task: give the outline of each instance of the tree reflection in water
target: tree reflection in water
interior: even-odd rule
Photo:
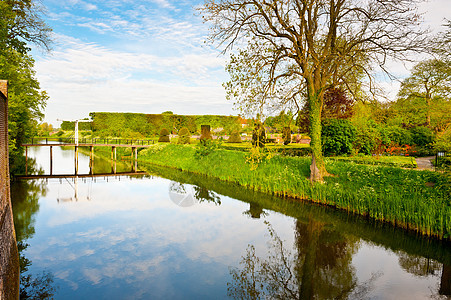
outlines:
[[[291,251],[284,246],[283,242],[268,222],[266,222],[271,239],[269,246],[267,258],[257,257],[254,245],[249,245],[247,252],[240,263],[241,269],[231,267],[230,271],[233,281],[228,283],[228,296],[239,299],[330,299],[361,298],[372,289],[372,283],[381,274],[374,274],[370,280],[359,285],[358,286],[354,268],[351,263],[353,255],[357,249],[357,242],[345,237],[339,233],[328,228],[322,223],[309,218],[307,224],[297,220],[295,226],[295,242],[294,251]]]
[[[263,206],[262,206],[259,204],[254,202],[250,202],[250,205],[249,210],[248,210],[242,213],[254,219],[260,219],[261,217],[265,217],[269,214],[264,211]]]
[[[416,276],[423,277],[432,275],[436,275],[440,274],[441,278],[438,293],[440,295],[451,296],[451,268],[449,265],[440,263],[437,261],[429,258],[418,256],[408,254],[404,252],[398,253],[400,266],[407,272]]]
[[[39,199],[47,193],[47,183],[43,180],[34,180],[30,181],[16,181],[11,184],[11,199],[12,203],[15,229],[19,252],[20,268],[20,299],[49,299],[53,297],[56,289],[53,284],[53,274],[45,271],[40,274],[29,274],[28,270],[32,263],[24,254],[28,246],[27,240],[31,238],[35,233],[35,215],[39,210]],[[33,160],[29,159],[31,169],[35,164]],[[40,172],[34,172],[35,174]]]
[[[171,181],[169,187],[170,197],[173,202],[180,206],[190,206],[196,203],[209,202],[213,203],[216,205],[221,205],[221,200],[219,195],[201,185],[192,185],[184,184],[179,182]],[[175,197],[173,196],[176,195],[181,196],[181,198]]]

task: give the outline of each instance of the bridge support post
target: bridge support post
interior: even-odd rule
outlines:
[[[78,146],[75,146],[75,173],[77,176],[78,172]]]
[[[28,154],[28,148],[29,147],[25,146],[25,160],[26,158],[25,167],[25,175],[28,175],[28,157],[27,152]]]
[[[134,160],[135,170],[133,171],[137,172],[138,155],[137,147],[135,147],[134,152],[135,156],[134,154]]]
[[[53,168],[53,146],[50,146],[50,175],[53,175],[53,170],[52,172]]]
[[[116,147],[114,146],[112,146],[111,158],[112,162],[114,160],[116,160]]]
[[[93,174],[94,157],[94,153],[93,155],[94,150],[94,146],[90,146],[90,157],[89,166],[90,170],[89,174]]]
[[[116,147],[114,146],[112,146],[111,159],[111,161],[112,173],[116,174],[116,160],[117,156]]]

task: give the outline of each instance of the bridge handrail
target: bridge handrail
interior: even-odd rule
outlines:
[[[124,145],[124,144],[133,146],[146,145],[154,144],[156,140],[152,139],[134,139],[112,138],[89,138],[91,139],[83,138],[79,138],[78,141],[81,146],[84,144],[93,144]],[[49,144],[49,141],[56,141],[71,144],[75,144],[75,138],[54,137],[41,137],[43,138],[37,137],[39,138],[31,138],[31,144],[35,144],[35,142],[45,140],[45,144]]]

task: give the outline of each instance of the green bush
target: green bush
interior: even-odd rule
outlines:
[[[227,141],[229,143],[241,143],[242,141],[241,137],[238,131],[236,131],[232,132],[232,133]]]
[[[435,151],[442,151],[451,152],[451,126],[449,126],[445,131],[438,134],[436,139],[433,145]]]
[[[283,156],[288,156],[292,157],[301,156],[311,156],[312,154],[311,148],[310,147],[306,147],[304,148],[278,148],[274,149],[274,151],[279,153]]]
[[[160,132],[160,136],[158,142],[162,142],[167,143],[165,142],[170,142],[169,134],[169,130],[165,128],[162,128]]]
[[[392,143],[400,145],[411,145],[413,142],[412,135],[410,131],[404,128],[397,126],[388,126],[387,129],[387,133]]]
[[[202,142],[197,144],[194,156],[196,159],[200,159],[210,154],[220,147],[220,142],[216,142],[211,139],[206,139]]]
[[[419,127],[414,127],[410,129],[410,131],[412,136],[412,140],[415,145],[424,147],[425,146],[431,146],[434,141],[434,135],[433,131],[429,128],[428,127],[418,126]]]
[[[212,138],[210,130],[210,125],[201,125],[201,132],[200,141],[203,143],[208,140],[211,140]]]
[[[186,127],[182,127],[184,128],[181,128],[178,134],[179,138],[178,140],[178,144],[189,144],[190,142],[190,138],[191,136],[189,131]]]
[[[256,122],[252,134],[252,145],[255,147],[263,147],[265,146],[266,136],[265,128],[261,122]]]
[[[375,137],[371,134],[372,132],[367,131],[363,131],[356,135],[356,137],[354,143],[354,149],[359,153],[361,153],[367,155],[371,155],[375,149],[376,147],[376,141]]]
[[[284,127],[282,133],[282,137],[284,145],[289,145],[287,144],[291,143],[291,128],[289,127]]]
[[[351,154],[356,136],[356,130],[350,121],[343,119],[332,119],[323,121],[322,134],[322,141],[323,153],[326,155],[332,155]]]

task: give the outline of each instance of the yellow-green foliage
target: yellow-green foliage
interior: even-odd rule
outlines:
[[[236,131],[232,132],[232,133],[227,141],[229,143],[241,143],[242,141],[241,137],[238,131]]]
[[[180,128],[185,127],[192,133],[200,133],[201,125],[207,124],[214,128],[224,128],[224,132],[228,134],[240,126],[239,117],[235,116],[203,115],[191,115],[161,114],[118,113],[97,112],[93,112],[89,114],[93,121],[92,126],[92,130],[101,133],[105,136],[120,136],[124,129],[128,129],[134,132],[138,132],[145,136],[153,136],[157,135],[161,128],[167,128],[171,132],[177,132]]]
[[[178,144],[189,144],[190,142],[190,134],[189,130],[185,127],[182,127],[184,128],[181,128],[178,134],[179,138],[178,139]]]
[[[210,131],[210,125],[201,125],[201,133],[200,140],[203,141],[207,140],[211,140],[212,138]]]
[[[169,133],[168,129],[164,128],[160,130],[160,136],[158,142],[170,142]]]
[[[265,146],[266,138],[266,133],[265,129],[263,125],[260,121],[257,121],[253,130],[252,135],[252,145],[255,147],[263,147]]]
[[[287,144],[291,143],[291,128],[289,127],[285,127],[283,128],[282,137],[284,145],[289,145]]]
[[[437,137],[437,138],[434,144],[434,149],[437,151],[444,151],[451,152],[451,126],[450,126],[443,132],[438,134]]]

